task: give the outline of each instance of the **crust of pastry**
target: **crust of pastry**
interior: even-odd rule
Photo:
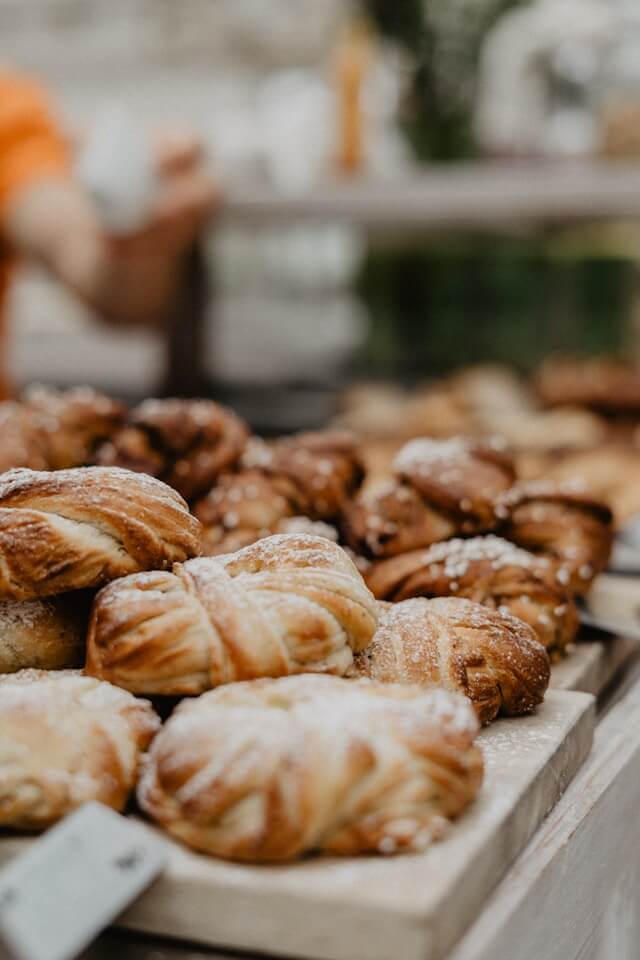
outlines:
[[[135,698],[127,692],[74,671],[52,671],[25,670],[0,678],[0,826],[24,830],[41,830],[87,801],[95,800],[122,811],[136,782],[141,751],[145,749],[161,724],[149,703]]]
[[[498,498],[512,486],[515,476],[512,460],[504,452],[485,443],[464,438],[445,440],[418,438],[406,444],[399,452],[394,462],[395,478],[385,487],[363,495],[346,508],[343,518],[343,532],[348,543],[355,551],[371,557],[390,557],[462,534],[467,536],[494,530],[500,521],[495,511]]]
[[[500,713],[515,715],[530,713],[542,701],[549,682],[550,670],[548,655],[529,626],[519,619],[458,597],[445,597],[434,599],[415,598],[392,604],[382,603],[379,627],[370,646],[355,658],[353,674],[383,682],[419,684],[424,687],[440,686],[450,691],[461,693],[470,699],[481,723],[489,723]]]
[[[194,512],[204,525],[204,552],[211,555],[232,551],[274,533],[283,532],[286,521],[295,516],[304,516],[313,521],[334,521],[362,481],[364,470],[358,447],[351,435],[341,431],[330,430],[306,433],[280,440],[270,446],[254,442],[246,457],[247,463],[239,472],[222,476],[212,491],[195,506]]]
[[[460,814],[478,792],[482,777],[482,754],[474,744],[478,721],[464,698],[443,691],[322,676],[307,675],[229,685],[180,705],[157,737],[146,760],[138,791],[139,805],[173,835],[191,847],[224,858],[249,861],[286,861],[312,851],[346,855],[423,849],[448,820]]]
[[[502,498],[501,503],[508,515],[501,532],[508,539],[528,550],[555,558],[560,565],[561,576],[576,594],[586,593],[596,575],[606,569],[612,549],[614,532],[612,512],[607,505],[573,486],[541,481],[516,486]]]
[[[210,489],[222,472],[235,466],[243,453],[249,433],[245,422],[228,408],[209,400],[148,399],[132,410],[124,428],[102,447],[96,461],[102,465],[116,466],[147,473],[162,480],[177,490],[189,501],[201,496]]]
[[[87,467],[53,472],[40,472],[23,469],[9,471],[0,477],[0,599],[24,600],[97,586],[117,577],[142,570],[168,567],[200,552],[200,523],[190,515],[186,504],[175,491],[153,478],[114,468]]]
[[[53,670],[81,666],[84,660],[89,608],[89,597],[76,593],[53,598],[22,601],[0,601],[0,674],[13,673],[26,668]]]
[[[357,569],[344,551],[326,538],[291,534],[268,537],[233,554],[212,558],[202,558],[175,565],[172,572],[153,572],[119,579],[100,592],[95,600],[88,637],[86,671],[135,692],[172,695],[200,693],[221,684],[261,677],[274,677],[307,671],[344,674],[352,663],[353,654],[369,644],[377,625],[377,605]]]
[[[430,598],[448,596],[462,597],[515,616],[529,624],[551,656],[562,652],[575,637],[578,627],[577,612],[564,576],[552,560],[532,554],[503,539],[491,535],[464,540],[456,539],[436,544],[427,550],[418,550],[373,563],[365,575],[369,587],[378,599],[396,601],[417,597]]]

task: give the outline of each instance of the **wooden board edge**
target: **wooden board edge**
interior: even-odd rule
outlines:
[[[608,905],[618,897],[624,903],[620,885],[629,886],[629,878],[621,868],[628,861],[629,849],[640,850],[640,822],[637,815],[640,804],[640,673],[634,683],[597,726],[592,753],[559,803],[495,890],[482,913],[451,952],[447,960],[491,960],[508,956],[512,960],[529,960],[533,956],[542,956],[547,960],[564,960],[583,955],[581,948],[605,919]],[[627,951],[598,952],[596,956],[636,956],[638,925],[626,923],[634,912],[627,907],[625,917],[618,917],[617,932],[622,938],[630,928],[636,938]],[[536,924],[535,917],[545,918],[543,923]]]

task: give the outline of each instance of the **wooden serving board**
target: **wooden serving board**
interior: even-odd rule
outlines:
[[[572,646],[568,655],[552,665],[550,686],[555,689],[581,691],[591,693],[597,697],[608,687],[619,672],[640,649],[640,643],[625,636],[610,635],[603,639],[580,640]]]
[[[480,796],[447,836],[424,854],[388,858],[372,857],[341,859],[315,858],[290,866],[243,866],[200,856],[161,835],[169,853],[166,872],[117,922],[122,927],[223,947],[317,960],[440,960],[477,917],[485,899],[557,801],[590,751],[594,729],[594,698],[586,693],[551,691],[535,716],[501,720],[484,730],[480,737],[485,756],[486,776]],[[29,840],[0,840],[0,863],[19,852]]]
[[[312,859],[292,866],[260,867],[231,864],[200,856],[166,839],[170,860],[166,872],[118,922],[127,928],[237,949],[321,960],[440,960],[477,915],[487,896],[561,795],[590,750],[594,727],[594,700],[589,694],[552,691],[535,716],[499,721],[481,733],[486,763],[486,780],[478,800],[442,840],[424,854],[391,858]]]

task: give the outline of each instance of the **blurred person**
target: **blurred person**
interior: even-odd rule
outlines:
[[[109,322],[129,324],[149,324],[161,322],[171,305],[180,280],[183,261],[215,203],[215,186],[205,171],[201,149],[194,137],[165,136],[154,147],[159,189],[145,227],[127,235],[111,236],[102,229],[93,200],[74,176],[71,144],[53,117],[45,93],[29,79],[0,67],[0,397],[11,392],[7,363],[6,325],[2,314],[12,267],[19,258],[28,258],[49,270],[59,281]]]

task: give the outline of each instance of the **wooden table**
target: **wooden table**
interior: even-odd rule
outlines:
[[[636,655],[606,702],[601,705],[593,751],[565,794],[494,891],[476,921],[450,955],[450,960],[530,960],[535,956],[550,960],[637,960],[640,937],[640,713],[640,660]],[[238,955],[154,939],[134,937],[126,933],[110,932],[84,954],[83,960],[106,960],[116,954],[124,960],[238,960]]]

